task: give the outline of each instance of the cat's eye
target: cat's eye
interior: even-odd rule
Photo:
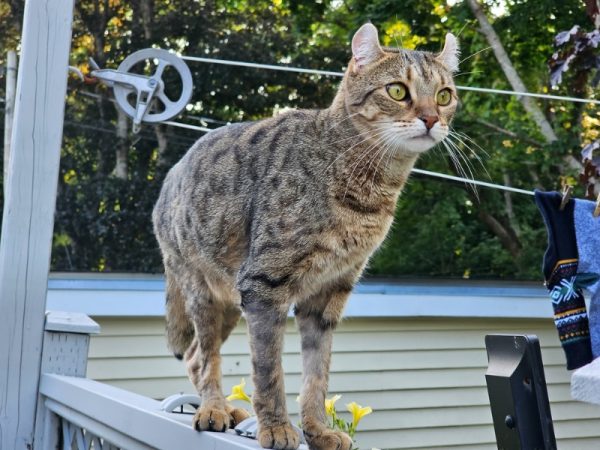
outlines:
[[[437,102],[440,106],[445,106],[449,104],[451,100],[452,96],[450,89],[446,88],[439,91],[436,98]]]
[[[393,83],[386,86],[387,91],[389,96],[393,99],[398,101],[408,99],[408,91],[405,85],[401,83]]]

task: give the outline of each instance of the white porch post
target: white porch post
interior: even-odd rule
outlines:
[[[0,448],[10,450],[32,449],[44,325],[44,317],[62,133],[73,10],[73,0],[26,0],[12,139],[8,196],[5,200],[0,247],[0,373]]]
[[[4,169],[3,173],[4,191],[4,198],[7,198],[8,168],[10,157],[10,142],[12,134],[12,128],[14,113],[14,109],[16,86],[17,60],[16,52],[12,50],[7,52],[6,77],[5,102],[5,113],[4,136]]]

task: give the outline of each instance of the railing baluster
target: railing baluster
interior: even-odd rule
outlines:
[[[61,425],[63,437],[63,450],[71,450],[72,448],[72,439],[70,431],[71,424],[65,421],[61,421]]]

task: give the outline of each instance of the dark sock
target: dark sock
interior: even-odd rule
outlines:
[[[574,216],[575,202],[570,201],[561,212],[559,208],[562,198],[561,194],[554,192],[547,193],[536,191],[535,196],[536,203],[542,214],[548,233],[548,246],[544,256],[543,269],[546,285],[550,292],[554,314],[555,324],[557,328],[561,344],[565,353],[569,370],[575,369],[587,364],[593,359],[592,355],[589,324],[582,288],[588,281],[586,274],[579,271],[579,257]]]

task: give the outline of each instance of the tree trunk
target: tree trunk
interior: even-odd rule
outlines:
[[[480,24],[481,30],[494,52],[495,56],[513,89],[518,92],[527,92],[527,88],[516,71],[498,36],[489,22],[478,0],[467,0],[467,3]],[[543,136],[548,143],[556,141],[557,137],[554,131],[542,111],[531,97],[523,96],[518,98],[526,110],[539,127]]]
[[[467,3],[480,24],[480,30],[493,50],[496,58],[513,89],[518,92],[527,92],[527,88],[515,69],[498,36],[491,25],[478,0],[467,0]],[[512,200],[509,194],[505,194],[505,203],[508,220],[507,227],[489,213],[480,209],[478,213],[480,220],[497,236],[504,248],[508,250],[515,259],[521,254],[521,247],[518,237],[519,228],[512,207]],[[546,142],[551,143],[556,142],[558,139],[547,118],[532,97],[520,96],[519,100],[527,112],[538,126]],[[578,170],[582,167],[578,160],[571,155],[566,155],[563,160],[567,166]]]
[[[142,23],[144,31],[144,36],[147,41],[151,41],[153,33],[152,34],[153,26],[153,0],[142,0],[140,4],[141,10],[142,19]]]
[[[117,139],[118,141],[116,151],[116,162],[114,172],[114,176],[120,179],[126,180],[128,173],[128,151],[129,147],[128,130],[128,123],[127,116],[119,107],[115,105],[118,117],[117,128]]]
[[[509,223],[516,237],[520,239],[520,230],[514,210],[513,202],[511,193],[508,191],[504,191],[505,208],[506,214],[508,218]],[[509,175],[507,172],[503,172],[503,181],[504,185],[509,186],[511,185],[511,180]]]
[[[512,257],[517,261],[521,254],[521,246],[515,235],[511,232],[510,228],[506,227],[492,215],[483,209],[479,209],[478,214],[479,219],[485,224],[500,241],[503,247],[508,250]]]
[[[158,144],[158,159],[157,164],[159,167],[163,167],[167,165],[165,154],[168,144],[168,140],[165,128],[165,125],[159,124],[154,127],[155,134],[157,138]]]

